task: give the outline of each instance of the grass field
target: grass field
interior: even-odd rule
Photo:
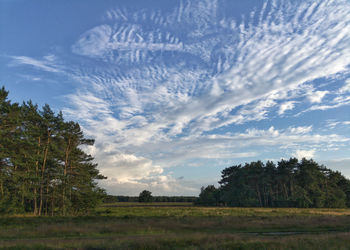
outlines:
[[[173,249],[350,249],[350,209],[303,209],[281,208],[276,209],[252,208],[214,208],[182,206],[170,206],[176,204],[146,204],[142,205],[133,203],[117,204],[108,204],[97,209],[95,216],[79,217],[43,217],[39,218],[27,216],[0,217],[0,248],[17,249]]]

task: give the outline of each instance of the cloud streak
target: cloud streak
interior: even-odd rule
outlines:
[[[70,104],[64,111],[69,117],[79,120],[87,134],[96,138],[96,145],[91,149],[100,165],[102,172],[111,177],[106,185],[112,186],[124,183],[142,186],[149,185],[164,191],[179,188],[179,182],[165,171],[168,167],[174,167],[192,160],[241,159],[257,157],[268,150],[308,157],[317,156],[317,152],[329,142],[340,147],[348,144],[348,138],[337,134],[315,132],[313,124],[276,129],[271,125],[259,128],[258,121],[274,120],[293,117],[317,110],[325,110],[350,105],[349,80],[344,80],[343,85],[326,89],[320,82],[331,84],[336,78],[347,79],[350,71],[350,5],[347,0],[301,1],[297,4],[293,1],[266,1],[257,9],[239,18],[226,11],[232,3],[228,1],[189,1],[182,1],[167,10],[156,9],[130,10],[124,7],[107,10],[104,18],[105,22],[94,27],[81,34],[72,46],[72,58],[79,58],[84,66],[71,63],[69,70],[57,67],[52,58],[36,59],[25,57],[13,57],[14,63],[30,65],[40,70],[57,73],[62,72],[81,84],[80,90],[66,97]],[[193,192],[191,185],[183,183],[183,192]]]

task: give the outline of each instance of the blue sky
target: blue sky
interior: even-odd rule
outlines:
[[[201,186],[218,183],[222,169],[231,165],[258,160],[278,160],[291,157],[312,158],[350,177],[350,2],[346,0],[330,1],[234,1],[226,0],[133,1],[92,1],[0,0],[0,84],[7,88],[13,101],[32,100],[40,105],[48,102],[56,111],[63,110],[66,119],[79,121],[87,137],[96,138],[95,146],[85,149],[96,158],[100,171],[109,178],[99,184],[112,194],[136,195],[145,188],[157,195],[197,195]]]

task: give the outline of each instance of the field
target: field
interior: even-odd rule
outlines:
[[[230,208],[196,207],[183,203],[152,203],[148,204],[130,203],[116,203],[102,206],[98,208],[95,216],[77,217],[43,217],[39,218],[27,216],[0,217],[0,248],[15,249],[350,249],[350,209],[305,209],[283,208]]]

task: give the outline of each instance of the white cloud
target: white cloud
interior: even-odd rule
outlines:
[[[310,108],[304,111],[304,112],[308,111],[321,110],[325,110],[337,108],[347,105],[350,105],[350,96],[339,96],[335,98],[328,104],[323,104],[311,106]]]
[[[339,93],[341,94],[350,92],[350,79],[348,79],[344,82],[346,83],[342,86],[343,87],[339,89]]]
[[[330,92],[328,91],[314,91],[316,92],[311,92],[308,94],[308,98],[311,103],[321,103],[323,98],[326,97],[324,96]]]
[[[309,159],[313,158],[315,154],[315,150],[297,150],[294,155],[296,158],[300,159],[305,158]]]
[[[33,67],[44,71],[56,73],[62,72],[62,71],[59,66],[55,63],[55,57],[51,55],[44,57],[44,60],[40,60],[25,56],[10,56],[13,60],[10,65],[11,66],[24,65],[28,65],[33,66]]]
[[[107,145],[102,146],[104,147],[98,149],[95,156],[99,163],[104,167],[101,171],[103,174],[116,181],[120,183],[131,182],[136,182],[147,177],[155,175],[160,176],[163,172],[162,167],[153,164],[152,161],[143,157],[138,157],[132,154],[118,154],[113,147],[111,152],[103,152]]]
[[[281,115],[285,113],[285,111],[290,110],[292,110],[293,109],[295,105],[294,106],[295,102],[293,101],[288,101],[290,102],[286,102],[281,104],[279,109],[278,114]]]
[[[293,134],[303,134],[310,133],[312,130],[312,126],[302,126],[300,127],[292,127],[290,128],[290,132]]]
[[[178,183],[163,173],[164,167],[173,166],[188,159],[203,158],[207,159],[255,157],[263,150],[292,150],[299,156],[314,156],[316,149],[300,150],[306,143],[309,148],[325,146],[329,141],[335,144],[348,143],[348,138],[335,134],[320,134],[312,131],[312,126],[293,127],[279,130],[272,126],[268,129],[251,129],[233,133],[216,131],[252,121],[257,121],[269,118],[271,109],[284,117],[292,114],[299,97],[308,98],[313,105],[309,110],[324,110],[350,104],[346,84],[341,88],[339,94],[328,103],[323,102],[331,98],[331,93],[321,89],[316,83],[311,87],[306,86],[315,79],[330,78],[336,74],[342,75],[349,69],[350,47],[350,3],[345,0],[303,1],[299,4],[289,1],[265,3],[261,11],[254,12],[240,24],[232,17],[220,15],[219,11],[222,7],[218,1],[181,1],[173,11],[163,13],[159,10],[130,11],[126,9],[109,10],[106,14],[108,21],[83,33],[72,47],[73,53],[86,57],[85,66],[73,65],[70,70],[72,78],[81,82],[81,90],[68,97],[71,107],[64,110],[71,118],[80,121],[86,133],[96,139],[94,153],[103,173],[110,175],[115,185],[125,183],[143,186],[155,182],[160,187],[171,181],[173,189]],[[27,57],[13,57],[17,63],[30,65],[45,71],[58,72],[53,62],[57,59],[49,55],[41,61]],[[259,151],[248,147],[264,148]]]
[[[261,18],[259,24],[254,24],[253,18],[245,23],[232,26],[228,17],[217,22],[220,27],[215,27],[217,4],[211,9],[201,4],[183,3],[166,19],[157,13],[144,11],[131,14],[126,10],[111,10],[106,15],[115,25],[100,25],[84,33],[72,48],[75,53],[107,61],[116,67],[126,64],[134,66],[122,73],[117,70],[100,68],[76,76],[94,83],[96,93],[89,96],[91,107],[100,105],[102,116],[86,117],[87,112],[80,110],[77,115],[91,124],[84,128],[99,141],[104,141],[117,152],[113,159],[122,170],[112,170],[122,177],[128,163],[119,158],[126,155],[135,157],[134,166],[144,173],[144,177],[154,175],[162,176],[163,162],[175,165],[188,159],[201,158],[218,158],[253,157],[260,153],[249,150],[248,154],[241,151],[253,145],[295,148],[297,156],[313,156],[315,151],[296,150],[300,144],[307,144],[312,147],[332,141],[337,144],[348,139],[334,134],[329,135],[311,134],[313,126],[297,127],[280,130],[271,127],[267,130],[248,129],[245,133],[204,135],[217,128],[266,119],[270,110],[280,104],[278,115],[288,115],[288,110],[293,110],[297,101],[291,99],[306,95],[310,102],[321,105],[327,91],[318,90],[316,85],[310,90],[302,85],[313,80],[344,72],[349,64],[350,50],[348,45],[350,40],[349,24],[350,6],[345,1],[341,4],[330,1],[319,2],[316,7],[308,1],[296,6],[289,2],[277,3],[275,8],[266,8],[259,13]],[[172,51],[181,58],[169,64],[165,51]],[[184,34],[180,37],[174,29],[169,29],[169,24],[180,25]],[[154,31],[149,31],[143,24],[146,19],[153,23]],[[198,66],[190,71],[186,66],[188,58]],[[85,105],[86,97],[77,95],[75,102],[83,99],[82,106],[89,110]],[[137,171],[130,170],[129,180],[133,175],[141,178]],[[215,67],[215,74],[207,73]],[[104,148],[97,143],[99,152]],[[137,156],[125,152],[137,152]],[[204,68],[203,61],[210,65]],[[108,101],[99,102],[108,96]],[[180,19],[185,25],[178,24]]]

